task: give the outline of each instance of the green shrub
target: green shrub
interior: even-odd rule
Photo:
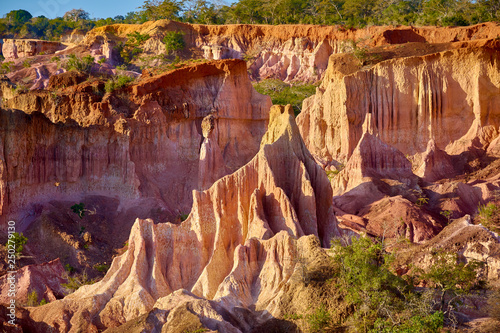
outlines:
[[[93,57],[89,55],[82,58],[77,57],[75,54],[71,54],[65,66],[65,69],[69,71],[71,70],[75,70],[84,73],[90,74],[92,67],[94,63],[94,59]]]
[[[94,267],[97,271],[102,272],[104,273],[108,271],[109,267],[109,265],[105,264],[96,264]]]
[[[415,203],[418,207],[421,207],[429,202],[429,199],[423,196],[422,196],[418,198],[417,199]]]
[[[80,275],[70,276],[67,277],[69,283],[63,284],[60,285],[65,288],[68,293],[69,293],[73,292],[79,288],[83,285],[87,285],[92,284],[96,281],[89,279],[85,272],[84,273]]]
[[[140,46],[151,37],[147,34],[142,34],[136,31],[127,35],[128,40],[124,43],[121,43],[116,46],[116,48],[118,51],[125,64],[129,64],[138,54],[142,53],[142,49]]]
[[[438,311],[426,316],[422,316],[416,315],[403,322],[399,325],[395,325],[388,319],[378,318],[375,323],[373,329],[370,330],[370,333],[436,333],[441,332],[444,322],[444,316],[442,311]]]
[[[277,79],[267,79],[253,84],[256,91],[262,94],[267,95],[271,98],[273,104],[286,105],[291,104],[294,110],[295,115],[297,115],[301,112],[303,100],[308,97],[316,93],[316,85],[303,83],[301,84],[296,83],[291,85]]]
[[[27,86],[22,84],[17,84],[15,88],[11,88],[13,93],[13,94],[17,95],[18,94],[27,92],[29,90]]]
[[[125,75],[118,75],[118,76],[109,80],[105,83],[105,91],[107,92],[111,92],[115,90],[120,89],[129,83],[135,80],[133,79],[135,78]]]
[[[314,333],[317,332],[323,332],[324,329],[330,324],[332,319],[330,314],[327,310],[324,304],[321,304],[316,310],[313,314],[308,315],[306,318],[309,326],[310,332]]]
[[[424,333],[437,332],[443,327],[445,319],[451,317],[450,306],[443,309],[436,301],[439,297],[438,293],[448,290],[453,285],[455,289],[462,287],[467,290],[466,286],[475,280],[475,270],[467,268],[463,265],[443,265],[440,261],[436,261],[426,273],[418,272],[419,276],[408,278],[412,282],[420,282],[424,276],[427,282],[434,283],[437,289],[417,292],[411,284],[394,274],[391,267],[395,255],[387,253],[383,242],[373,241],[367,237],[357,238],[351,238],[351,245],[343,246],[340,239],[335,240],[332,245],[334,253],[333,259],[335,268],[336,288],[344,294],[343,300],[353,308],[353,313],[348,319],[354,330],[365,332],[420,332]]]
[[[375,321],[378,317],[387,318],[387,312],[396,314],[404,309],[404,304],[400,296],[401,291],[408,291],[409,287],[403,280],[392,273],[389,269],[393,257],[385,252],[383,242],[374,242],[365,237],[357,239],[353,238],[351,245],[342,246],[338,239],[333,244],[334,254],[334,263],[337,270],[336,275],[339,287],[346,292],[345,301],[354,307],[353,318],[359,330],[366,331]]]
[[[478,214],[480,222],[486,227],[491,230],[496,232],[500,232],[500,207],[494,203],[491,202],[486,205],[480,205],[478,210]]]
[[[127,39],[128,37],[126,44],[127,45],[138,47],[150,38],[150,35],[148,34],[142,34],[136,31],[135,32],[128,34],[127,35]]]
[[[336,170],[330,170],[326,171],[327,177],[331,180],[343,170],[345,166],[344,164],[341,164],[336,167]]]
[[[416,284],[423,281],[430,287],[434,294],[435,308],[443,312],[445,324],[455,327],[457,322],[456,311],[460,305],[464,303],[465,297],[471,290],[484,288],[484,280],[478,278],[478,273],[483,263],[470,259],[468,263],[460,262],[457,252],[447,252],[439,250],[432,253],[432,265],[425,270],[415,267],[412,278]]]
[[[174,31],[171,31],[167,32],[163,39],[163,43],[165,44],[167,56],[169,54],[176,53],[181,50],[185,48],[185,43],[183,37],[184,34],[182,32]]]
[[[31,291],[33,292],[28,293],[27,297],[27,301],[26,305],[32,307],[38,305],[38,295],[36,291],[36,290]]]
[[[78,203],[80,204],[76,204],[70,207],[72,211],[80,217],[80,219],[83,219],[83,217],[85,214],[85,207],[84,203]]]
[[[23,61],[23,66],[24,68],[28,68],[31,67],[31,64],[29,60],[27,59]]]
[[[38,295],[35,289],[32,292],[28,294],[26,306],[34,307],[35,306],[44,305],[48,303],[44,298],[39,302],[38,301]]]
[[[15,233],[9,233],[8,235],[8,239],[6,245],[5,245],[8,250],[9,248],[9,244],[12,248],[12,244],[13,245],[15,249],[15,253],[16,257],[19,257],[22,253],[25,244],[27,243],[28,239],[21,233],[13,232]]]
[[[13,70],[14,66],[14,62],[12,61],[6,61],[8,62],[3,62],[0,67],[0,74],[7,74],[11,72]]]
[[[447,219],[447,223],[449,224],[451,217],[453,212],[450,210],[444,210],[446,211],[442,211],[439,213]]]

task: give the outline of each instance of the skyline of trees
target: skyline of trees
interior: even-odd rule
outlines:
[[[89,13],[82,9],[73,9],[54,19],[49,19],[43,16],[34,17],[27,11],[22,9],[10,11],[0,19],[0,38],[38,38],[52,40],[60,38],[62,34],[77,29],[87,31],[95,27],[117,23],[143,23],[150,20],[167,19],[190,23],[214,24],[304,24],[342,25],[348,28],[370,25],[426,25],[453,26],[468,25],[490,21],[500,21],[500,0],[240,0],[230,5],[224,5],[206,0],[146,0],[137,11],[106,18],[91,18]]]

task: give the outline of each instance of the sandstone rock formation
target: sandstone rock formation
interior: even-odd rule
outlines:
[[[203,141],[200,151],[200,156],[199,173],[198,177],[199,181],[198,189],[203,190],[208,188],[217,180],[221,178],[228,173],[228,169],[225,164],[221,150],[216,140],[218,136],[215,123],[217,122],[213,115],[209,115],[203,119],[201,127],[202,127]]]
[[[33,56],[42,53],[48,54],[52,54],[59,50],[63,50],[66,46],[59,42],[48,41],[27,39],[4,39],[2,46],[2,53],[6,60],[14,60],[19,58],[23,58]]]
[[[75,330],[118,326],[155,308],[164,311],[173,311],[187,301],[199,305],[192,305],[205,327],[223,332],[245,332],[254,325],[255,314],[249,309],[266,310],[274,314],[278,309],[274,301],[284,284],[290,279],[305,241],[304,235],[316,235],[327,245],[331,237],[340,235],[333,212],[331,190],[325,173],[314,161],[303,144],[290,107],[274,106],[271,110],[269,129],[263,137],[259,153],[247,164],[234,173],[219,180],[206,191],[193,191],[194,203],[190,216],[181,224],[155,224],[150,220],[137,220],[132,229],[127,252],[115,259],[105,278],[97,284],[80,288],[77,292],[47,306],[32,309],[31,316],[36,321],[43,321],[62,332]],[[69,316],[65,319],[50,316],[57,311],[65,311]],[[235,322],[228,320],[229,315]]]
[[[364,41],[359,44],[373,46],[414,42],[445,43],[478,39],[495,38],[500,32],[499,24],[487,23],[469,27],[446,28],[414,27],[371,27],[363,29],[346,29],[335,26],[290,25],[282,26],[256,25],[237,24],[233,25],[210,25],[190,24],[163,20],[137,25],[118,24],[96,28],[87,34],[84,42],[98,49],[101,44],[103,50],[111,50],[110,46],[119,41],[123,41],[128,33],[136,31],[154,36],[173,30],[182,32],[188,49],[194,48],[200,51],[205,59],[216,59],[245,58],[251,60],[250,70],[253,78],[260,79],[269,77],[278,78],[288,82],[299,81],[319,81],[326,72],[329,55],[351,50],[347,41]],[[161,54],[166,50],[159,38],[154,37],[146,42],[145,50],[147,54]],[[102,51],[109,59],[111,53]]]
[[[404,182],[408,185],[415,182],[414,176],[411,169],[411,164],[405,156],[399,151],[381,141],[378,135],[373,134],[372,126],[371,114],[368,114],[365,120],[365,127],[364,132],[357,146],[346,164],[344,169],[333,179],[333,187],[336,194],[341,194],[348,191],[366,181],[366,178],[388,178]]]
[[[372,114],[373,122],[380,139],[405,154],[413,155],[424,152],[430,139],[452,156],[478,148],[483,150],[498,134],[499,121],[498,94],[500,72],[498,68],[498,52],[500,42],[492,39],[465,43],[451,43],[446,51],[419,56],[389,59],[372,66],[361,68],[354,58],[340,55],[330,57],[330,64],[324,80],[316,95],[305,101],[303,111],[296,120],[310,152],[320,160],[345,162],[353,153],[363,134],[362,126],[367,114]]]
[[[37,66],[19,69],[0,79],[0,225],[13,218],[30,239],[25,249],[42,262],[56,257],[81,269],[107,265],[115,250],[121,248],[104,278],[46,306],[20,310],[18,317],[29,331],[84,332],[137,330],[170,332],[204,330],[223,332],[247,332],[272,331],[271,323],[287,314],[312,312],[311,289],[325,299],[331,295],[307,286],[327,278],[329,259],[326,249],[333,237],[365,234],[374,237],[410,240],[423,254],[411,258],[427,263],[426,251],[442,248],[488,262],[486,274],[491,281],[498,277],[498,235],[463,218],[448,225],[454,218],[476,213],[479,205],[492,201],[500,191],[500,98],[499,25],[491,23],[459,28],[370,27],[360,30],[298,25],[282,27],[242,25],[210,26],[161,21],[135,25],[114,25],[91,30],[79,44],[60,52],[108,58],[101,71],[116,74],[116,52],[113,47],[135,31],[152,35],[144,45],[144,55],[154,56],[165,51],[160,35],[171,30],[181,31],[187,46],[181,56],[216,59],[241,58],[248,60],[220,60],[192,65],[155,76],[146,69],[137,82],[108,93],[103,80],[72,72],[55,75],[56,65],[43,56]],[[306,100],[296,124],[290,107],[271,106],[270,99],[253,91],[248,74],[254,79],[273,77],[288,81],[316,81],[325,77],[315,96]],[[40,297],[59,298],[58,283],[46,290],[28,279],[35,266],[24,270],[22,298],[34,286]],[[353,41],[376,50],[365,55],[337,54],[352,51]],[[72,204],[85,203],[84,218],[71,211]],[[32,92],[12,89],[28,77]],[[306,271],[305,263],[315,263],[315,274]]]
[[[65,291],[61,284],[68,282],[64,277],[65,271],[59,259],[57,259],[50,262],[42,264],[25,266],[19,269],[14,273],[16,289],[16,301],[19,305],[26,304],[29,293],[36,292],[39,303],[43,299],[49,303],[65,295]],[[8,279],[10,275],[8,274],[0,277],[0,304],[9,305],[11,297],[8,296],[10,284]]]
[[[86,84],[61,89],[57,92],[39,91],[17,94],[13,94],[8,83],[2,83],[4,107],[12,110],[1,110],[0,135],[0,189],[2,193],[0,205],[0,220],[16,219],[20,225],[29,224],[37,215],[33,204],[42,204],[50,200],[62,200],[78,202],[82,196],[96,194],[113,197],[118,194],[121,200],[152,198],[161,203],[173,220],[179,213],[190,211],[192,202],[191,191],[198,187],[200,148],[203,139],[201,125],[202,119],[211,113],[216,119],[216,131],[209,137],[212,147],[218,146],[228,170],[233,171],[250,160],[258,150],[260,140],[266,129],[270,99],[255,92],[250,84],[244,62],[239,60],[228,60],[192,66],[145,80],[119,93],[102,95],[104,86],[101,82],[94,86]],[[210,174],[211,180],[204,185],[208,186],[216,179],[215,174]]]
[[[454,162],[450,155],[436,146],[434,140],[430,140],[425,151],[421,157],[421,163],[415,172],[416,175],[427,181],[432,182],[445,178],[450,178],[454,176],[458,173],[459,167],[454,165]]]
[[[317,161],[329,172],[335,197],[333,203],[341,210],[337,213],[341,228],[358,233],[367,233],[374,236],[397,237],[402,235],[414,242],[421,242],[437,234],[449,219],[476,213],[479,205],[492,200],[499,185],[495,160],[498,137],[500,133],[499,122],[500,109],[497,105],[500,77],[498,52],[500,45],[497,40],[481,40],[468,42],[430,45],[412,42],[404,51],[389,47],[392,56],[382,52],[379,59],[372,59],[362,66],[361,60],[349,55],[332,55],[325,78],[316,95],[304,101],[302,113],[298,116],[297,121],[306,144]],[[391,214],[391,206],[398,207],[401,214]],[[461,179],[449,180],[465,173]],[[425,182],[418,181],[420,176]]]

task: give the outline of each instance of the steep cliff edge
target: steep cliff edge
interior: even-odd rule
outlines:
[[[270,99],[254,91],[247,76],[245,63],[240,60],[225,60],[191,66],[150,78],[111,94],[104,94],[102,82],[86,82],[70,87],[56,87],[51,91],[35,91],[13,94],[7,81],[2,83],[4,103],[0,116],[0,187],[1,193],[0,218],[3,222],[14,218],[21,230],[42,215],[43,205],[51,201],[65,201],[70,206],[88,196],[97,195],[120,199],[120,210],[126,210],[137,205],[144,205],[144,198],[156,202],[150,209],[162,209],[164,217],[174,220],[178,214],[190,211],[192,202],[191,190],[198,188],[199,177],[210,179],[217,170],[205,169],[199,173],[200,147],[203,140],[201,122],[208,115],[213,116],[216,136],[212,136],[212,144],[218,145],[228,172],[235,170],[249,161],[259,149],[259,142],[266,129]]]
[[[341,227],[358,233],[363,231],[376,236],[399,237],[403,235],[412,241],[419,242],[432,238],[452,218],[476,213],[479,205],[494,199],[493,192],[499,189],[498,172],[495,168],[495,147],[500,130],[500,60],[499,56],[500,42],[496,40],[480,40],[476,41],[439,44],[409,43],[402,47],[395,45],[376,49],[365,55],[354,54],[332,55],[325,78],[315,95],[304,101],[303,110],[297,118],[298,125],[307,147],[330,175]],[[472,170],[484,175],[479,178],[469,175]]]
[[[2,53],[7,61],[16,59],[21,58],[30,57],[39,54],[52,54],[58,51],[65,49],[66,47],[65,45],[59,42],[48,41],[29,39],[4,39],[2,45]]]
[[[374,26],[362,29],[348,29],[338,26],[288,25],[275,26],[238,24],[230,25],[205,25],[181,23],[172,21],[163,20],[137,25],[118,24],[97,28],[89,32],[84,41],[90,48],[97,49],[102,45],[102,53],[109,57],[110,51],[117,42],[126,40],[128,34],[136,31],[153,37],[145,43],[145,53],[153,55],[166,52],[161,38],[166,31],[179,31],[183,33],[187,49],[197,50],[193,56],[214,59],[244,58],[249,61],[249,68],[253,79],[278,78],[286,82],[301,81],[319,81],[325,73],[330,55],[353,50],[348,41],[359,41],[360,46],[375,46],[413,42],[445,43],[478,39],[493,38],[500,34],[500,25],[493,23],[486,23],[468,27],[443,28],[429,27],[410,27]]]
[[[424,152],[430,140],[451,155],[457,155],[472,148],[475,137],[483,149],[498,135],[499,115],[500,60],[498,54],[500,43],[495,40],[464,43],[451,43],[447,49],[437,53],[385,60],[373,66],[362,67],[352,57],[340,55],[331,57],[329,70],[317,94],[304,102],[303,113],[296,119],[310,151],[321,160],[347,162],[362,135],[362,125],[367,114],[371,114],[377,132],[381,140],[406,154],[412,155]],[[412,45],[414,49],[420,45]]]
[[[258,315],[249,309],[267,310],[272,314],[280,311],[273,300],[290,278],[296,266],[300,249],[306,241],[298,238],[305,235],[317,235],[326,246],[332,237],[340,235],[333,212],[331,190],[325,173],[314,161],[303,144],[290,107],[275,106],[271,109],[269,129],[263,138],[259,152],[250,162],[232,174],[222,178],[205,191],[193,191],[193,208],[187,220],[178,225],[168,223],[154,224],[152,220],[137,220],[131,231],[128,251],[114,260],[112,266],[103,280],[94,285],[84,287],[62,300],[31,310],[32,319],[57,327],[62,332],[83,329],[113,327],[151,311],[154,307],[160,310],[171,310],[167,304],[180,305],[179,297],[202,298],[214,301],[221,310],[212,312],[233,317],[237,322],[207,323],[206,327],[223,332],[246,331],[254,325],[250,320]],[[55,318],[50,314],[63,311],[69,315],[64,318]],[[213,317],[205,312],[202,316]],[[265,319],[270,315],[261,314]]]

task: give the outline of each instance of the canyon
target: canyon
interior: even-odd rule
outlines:
[[[4,234],[11,219],[28,238],[29,258],[21,259],[25,266],[17,271],[20,305],[34,289],[49,304],[25,307],[17,312],[17,330],[65,332],[133,332],[171,332],[205,330],[223,332],[308,331],[305,321],[287,319],[291,313],[310,313],[320,302],[341,317],[350,313],[342,302],[325,299],[331,291],[325,292],[331,260],[330,242],[359,236],[385,239],[397,249],[402,239],[411,247],[400,250],[404,258],[396,269],[407,272],[414,263],[425,269],[433,263],[431,254],[440,249],[459,254],[462,261],[483,261],[482,274],[491,286],[498,286],[500,273],[499,237],[493,228],[482,224],[477,209],[489,203],[500,204],[500,25],[493,23],[451,28],[419,27],[370,27],[363,29],[301,25],[279,26],[243,25],[206,26],[158,20],[140,25],[112,25],[94,29],[82,38],[55,43],[4,40],[2,52],[15,69],[0,79],[0,229]],[[142,46],[143,59],[167,52],[161,38],[169,31],[181,31],[186,46],[179,56],[192,60],[161,73],[119,69],[116,46],[134,32],[152,35]],[[272,105],[271,98],[257,93],[251,82],[268,78],[290,82],[321,82],[296,118],[291,106]],[[61,68],[53,56],[64,60],[71,54],[94,56],[91,75]],[[99,280],[64,296],[64,286],[74,270]],[[137,76],[132,82],[112,91],[106,88],[113,76]],[[28,69],[20,64],[27,59],[34,61]],[[5,275],[0,278],[0,288],[6,288]],[[85,204],[78,213],[74,208],[77,203]],[[0,271],[6,272],[6,264],[0,261]],[[45,276],[34,284],[33,276]],[[480,308],[476,317],[487,316]],[[61,278],[63,269],[71,271]]]

